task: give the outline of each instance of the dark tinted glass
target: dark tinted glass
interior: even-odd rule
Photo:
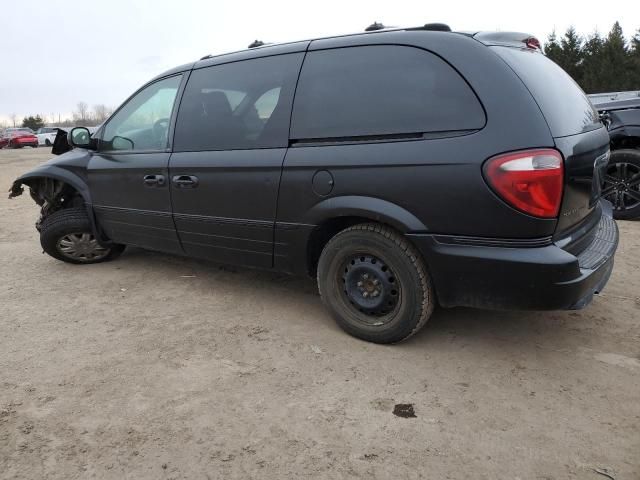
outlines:
[[[520,78],[529,90],[538,104],[549,125],[553,136],[558,137],[572,135],[601,127],[598,115],[592,104],[581,89],[563,69],[542,54],[533,50],[504,47],[492,47],[499,56],[504,59]]]
[[[292,138],[322,138],[479,129],[485,125],[485,117],[483,109],[474,93],[460,75],[439,57],[418,48],[387,45],[355,47],[310,52],[305,60],[298,85],[292,122]]]
[[[223,150],[280,147],[287,147],[293,93],[303,54],[299,53],[255,59],[208,67],[192,72],[183,97],[178,114],[174,144],[174,151]]]

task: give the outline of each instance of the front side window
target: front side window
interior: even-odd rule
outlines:
[[[418,48],[392,45],[379,45],[342,48],[309,52],[304,62],[298,85],[293,112],[291,138],[299,139],[370,136],[394,134],[473,130],[482,128],[486,122],[484,111],[477,97],[459,73],[438,56]]]
[[[235,149],[272,148],[287,147],[293,93],[303,54],[299,53],[253,59],[203,68],[192,72],[183,96],[177,118],[174,142],[174,151],[230,150]]]
[[[169,124],[176,97],[182,76],[178,75],[158,81],[146,87],[127,102],[110,120],[105,126],[100,143],[100,150],[164,150],[167,146]]]

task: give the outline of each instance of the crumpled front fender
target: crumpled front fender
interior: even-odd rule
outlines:
[[[61,181],[71,186],[81,195],[88,206],[91,206],[91,197],[87,186],[84,179],[70,171],[54,165],[45,164],[22,175],[14,181],[9,191],[9,198],[13,198],[20,195],[24,192],[23,185],[35,187],[35,183],[43,179],[48,178]]]

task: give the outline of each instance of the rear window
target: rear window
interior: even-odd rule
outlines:
[[[597,112],[583,91],[563,69],[542,54],[533,50],[504,47],[491,47],[517,74],[531,93],[538,104],[547,122],[554,137],[568,136],[599,128],[601,124]]]
[[[294,106],[291,137],[295,139],[334,138],[392,134],[470,130],[481,129],[485,123],[484,109],[467,83],[451,66],[435,55],[417,48],[389,45],[343,48],[309,52],[306,56],[298,84]]]

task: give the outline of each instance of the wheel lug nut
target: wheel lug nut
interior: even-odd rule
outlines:
[[[367,280],[369,278],[368,274],[364,274],[363,277],[363,279]]]
[[[363,282],[362,281],[358,281],[357,284],[358,287],[362,287],[363,286]]]
[[[375,279],[373,282],[373,284],[377,286],[380,283],[379,280]]]
[[[369,294],[367,294],[369,293],[365,291],[364,293],[363,291],[363,297],[366,298],[367,298]]]

